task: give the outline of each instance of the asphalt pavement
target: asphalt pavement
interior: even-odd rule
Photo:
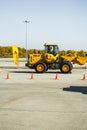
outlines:
[[[73,68],[72,73],[67,74],[63,74],[58,71],[49,71],[46,73],[42,74],[38,74],[33,70],[32,70],[25,68],[20,68],[24,65],[23,61],[19,67],[11,68],[13,63],[7,62],[3,62],[3,69],[1,66],[0,71],[0,130],[87,130],[87,70],[86,68],[82,69],[74,69]],[[10,64],[11,66],[10,68],[9,68],[5,66],[9,66]]]

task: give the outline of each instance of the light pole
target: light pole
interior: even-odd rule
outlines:
[[[27,59],[27,23],[31,22],[27,20],[24,21],[24,22],[26,25],[26,61]]]

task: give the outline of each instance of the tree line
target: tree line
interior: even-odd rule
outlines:
[[[1,46],[0,47],[0,58],[12,58],[13,57],[12,48],[11,46],[3,46],[5,47]],[[64,50],[61,50],[59,51],[60,55],[64,55],[62,56],[66,55],[71,56],[75,55],[76,52],[78,54],[76,55],[83,57],[87,57],[87,52],[86,52],[83,50],[76,51],[74,50],[66,50],[68,51]],[[18,47],[19,57],[19,58],[23,58],[26,57],[26,50],[25,48]],[[30,49],[28,51],[27,49],[27,53],[32,54],[41,54],[45,53],[44,50]]]

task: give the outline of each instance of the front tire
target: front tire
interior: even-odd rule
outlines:
[[[68,62],[66,61],[62,63],[60,67],[61,72],[64,73],[70,73],[72,69],[72,65],[71,62]]]

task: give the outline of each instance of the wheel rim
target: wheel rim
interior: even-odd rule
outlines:
[[[37,71],[42,72],[44,70],[44,66],[42,64],[38,64],[40,65],[37,65]]]
[[[69,70],[69,66],[66,64],[62,66],[63,73],[64,72],[68,72]]]

